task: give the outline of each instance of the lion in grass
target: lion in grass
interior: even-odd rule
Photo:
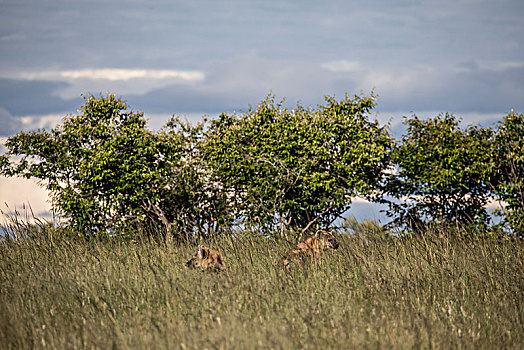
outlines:
[[[282,260],[283,266],[289,269],[295,260],[304,260],[306,259],[315,260],[319,259],[321,252],[328,249],[338,249],[339,245],[334,235],[330,232],[323,230],[318,230],[315,234],[308,238],[303,242],[298,243],[296,247],[286,252]]]
[[[186,267],[195,268],[200,268],[204,270],[209,270],[219,272],[226,270],[225,262],[220,252],[216,250],[200,245],[198,246],[198,251],[191,259],[186,262]]]

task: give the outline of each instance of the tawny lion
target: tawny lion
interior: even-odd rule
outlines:
[[[303,242],[297,244],[295,248],[288,251],[285,255],[282,261],[283,265],[288,269],[290,268],[293,261],[298,259],[302,260],[309,258],[312,260],[319,258],[322,251],[329,249],[338,249],[339,244],[332,233],[323,230],[319,230],[312,236],[307,239]]]
[[[186,266],[194,268],[200,268],[206,270],[212,270],[218,272],[220,272],[226,269],[225,262],[220,252],[216,250],[200,245],[198,246],[198,251],[191,259],[187,261]]]

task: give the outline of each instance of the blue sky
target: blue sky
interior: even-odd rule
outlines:
[[[102,1],[0,0],[0,137],[11,136],[21,130],[53,126],[67,113],[75,113],[82,103],[80,95],[110,91],[126,99],[134,109],[144,111],[152,128],[159,128],[171,114],[182,114],[192,121],[204,114],[212,116],[224,111],[241,110],[260,101],[270,92],[294,105],[299,100],[304,106],[322,103],[324,95],[343,96],[345,92],[354,93],[375,91],[379,96],[376,111],[381,122],[398,123],[403,115],[433,116],[441,112],[450,112],[462,117],[467,123],[487,123],[500,118],[512,109],[524,113],[524,0],[475,0],[405,1],[383,0],[349,1],[199,1]]]

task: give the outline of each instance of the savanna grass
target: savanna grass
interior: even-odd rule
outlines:
[[[223,252],[229,269],[223,274],[209,273],[185,268],[184,263],[196,250],[197,243],[184,245],[147,240],[135,242],[106,239],[89,241],[66,238],[55,229],[42,225],[38,233],[22,239],[12,237],[0,243],[0,348],[76,348],[187,349],[316,348],[522,348],[524,265],[521,240],[433,233],[416,238],[363,239],[362,235],[340,235],[340,249],[327,252],[318,263],[298,266],[287,272],[279,263],[282,255],[292,244],[268,240],[256,234],[238,235],[234,238],[219,237],[204,243]]]

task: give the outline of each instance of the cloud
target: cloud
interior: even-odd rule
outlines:
[[[286,98],[287,103],[295,107],[298,100],[308,105],[322,102],[322,96],[329,92],[329,81],[323,71],[316,65],[298,61],[284,61],[260,57],[255,51],[245,54],[236,56],[226,60],[217,61],[205,66],[206,80],[192,84],[171,84],[153,89],[144,94],[139,93],[126,95],[128,102],[137,108],[150,112],[159,113],[163,112],[180,113],[217,113],[236,110],[245,110],[251,105],[255,105],[263,99],[270,93],[274,93],[278,99]]]
[[[16,177],[7,178],[0,175],[0,191],[1,195],[0,200],[0,208],[3,212],[12,214],[17,209],[25,219],[27,214],[28,219],[32,219],[31,211],[37,217],[43,217],[48,216],[51,210],[48,193],[45,189],[40,186],[36,180]]]
[[[345,92],[352,94],[363,91],[366,95],[374,88],[379,97],[375,110],[381,112],[381,120],[386,121],[391,117],[399,121],[401,116],[415,113],[432,117],[442,112],[449,112],[464,117],[465,123],[485,122],[500,118],[512,108],[518,111],[524,110],[524,66],[518,62],[501,62],[487,63],[473,61],[440,67],[433,67],[422,65],[412,65],[394,68],[387,68],[342,59],[319,64],[302,61],[286,61],[260,57],[255,51],[226,60],[218,61],[205,67],[206,79],[199,83],[188,85],[173,84],[154,89],[144,94],[125,95],[128,101],[135,108],[154,113],[193,113],[210,114],[236,110],[244,110],[260,101],[271,91],[278,99],[286,98],[285,106],[294,107],[298,101],[305,106],[322,104],[324,95],[333,95],[338,98],[343,97]]]
[[[360,63],[355,61],[340,60],[338,61],[332,61],[321,64],[321,67],[331,72],[338,73],[342,72],[345,73],[357,71],[360,67]]]
[[[166,70],[129,69],[105,68],[107,69],[88,69],[74,70],[52,71],[45,71],[29,73],[25,72],[20,74],[20,77],[27,80],[64,80],[66,81],[78,79],[97,80],[122,81],[127,81],[133,79],[153,79],[157,80],[168,79],[172,79],[191,82],[201,81],[205,78],[205,74],[200,71]]]
[[[59,114],[35,115],[29,115],[23,116],[19,118],[23,130],[47,129],[48,130],[54,127],[61,122],[61,121],[67,113]]]
[[[0,107],[8,111],[12,116],[39,115],[54,113],[64,111],[73,112],[80,106],[81,102],[80,93],[75,95],[72,99],[65,99],[55,95],[55,90],[65,88],[69,85],[65,82],[53,81],[29,81],[25,80],[0,78]]]
[[[116,91],[120,94],[143,94],[154,89],[173,84],[188,85],[198,83],[205,80],[205,73],[197,70],[171,70],[137,69],[105,68],[101,69],[55,70],[30,72],[24,72],[8,76],[9,78],[27,82],[34,81],[51,81],[60,84],[52,90],[54,95],[66,100],[72,99],[88,92],[95,94],[100,92],[111,91]]]
[[[0,107],[0,143],[3,142],[1,138],[11,136],[21,131],[26,131],[46,128],[48,130],[56,126],[63,118],[68,113],[58,114],[36,115],[14,116],[4,109]]]
[[[333,89],[340,80],[338,75],[327,72],[314,62],[310,62],[306,59],[300,60],[282,60],[264,57],[255,50],[246,54],[238,55],[230,59],[214,63],[208,66],[209,73],[206,82],[202,86],[202,90],[209,94],[218,92],[225,98],[233,100],[235,104],[245,107],[249,104],[256,104],[272,91],[278,98],[286,98],[287,104],[296,105],[297,100],[306,105],[313,105],[323,102],[323,96],[338,92]],[[358,87],[351,75],[344,75],[344,91],[357,92]]]
[[[286,98],[285,106],[294,107],[298,101],[305,106],[322,104],[324,95],[343,97],[345,92],[352,94],[362,92],[367,94],[374,88],[379,97],[376,110],[382,113],[382,119],[399,115],[424,114],[433,116],[441,112],[448,112],[466,116],[469,122],[483,122],[495,115],[502,116],[512,108],[519,112],[524,110],[524,61],[491,61],[470,60],[442,66],[431,66],[415,64],[394,67],[385,67],[371,63],[354,61],[343,58],[319,63],[302,60],[281,60],[263,57],[255,50],[248,53],[206,64],[196,71],[108,69],[92,70],[88,69],[26,73],[26,80],[0,79],[0,108],[4,109],[2,119],[14,121],[13,116],[26,118],[21,120],[23,129],[29,125],[52,125],[52,119],[59,115],[75,112],[82,104],[81,94],[109,91],[123,97],[134,109],[158,115],[182,114],[201,115],[216,115],[221,112],[244,110],[258,103],[269,93],[274,93],[277,99]],[[47,122],[37,122],[38,116],[46,116]],[[58,81],[32,80],[27,79],[53,79]],[[10,125],[11,131],[18,126]],[[189,74],[184,78],[182,71]]]
[[[8,136],[12,135],[20,130],[22,122],[16,117],[12,115],[6,110],[0,107],[0,136]]]
[[[365,92],[374,88],[379,97],[377,108],[383,111],[400,111],[404,113],[423,111],[460,112],[482,114],[491,113],[504,113],[513,108],[518,111],[524,110],[524,62],[513,61],[487,62],[481,62],[472,60],[452,65],[432,66],[414,64],[407,66],[401,66],[394,68],[369,65],[361,65],[360,69],[354,72],[332,71],[330,80],[335,91],[343,91],[348,85],[357,86]]]

